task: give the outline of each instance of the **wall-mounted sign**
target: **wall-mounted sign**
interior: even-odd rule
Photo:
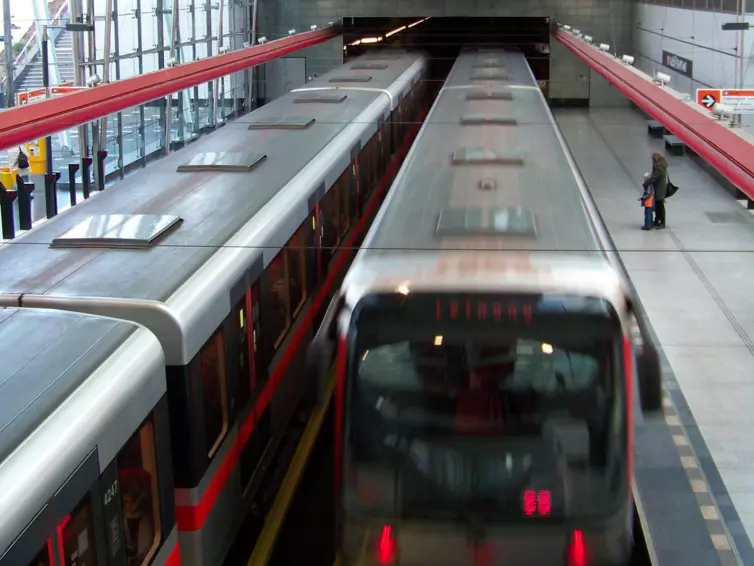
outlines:
[[[697,103],[711,110],[715,104],[719,103],[727,107],[730,112],[734,114],[754,114],[754,89],[698,89],[696,99]]]
[[[663,50],[662,55],[662,64],[678,73],[690,78],[693,76],[693,62],[690,60],[679,56],[670,52]]]

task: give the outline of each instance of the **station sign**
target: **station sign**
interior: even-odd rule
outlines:
[[[697,89],[696,102],[705,108],[711,110],[718,103],[725,105],[733,114],[754,114],[754,89]]]
[[[47,98],[47,89],[43,87],[33,89],[17,93],[16,100],[18,106],[26,106],[26,105],[38,102]],[[53,97],[59,96],[80,90],[87,87],[77,87],[73,86],[73,82],[65,82],[50,88],[50,96]]]
[[[662,64],[666,67],[684,76],[691,78],[693,75],[693,62],[690,60],[673,53],[663,50],[662,53]]]

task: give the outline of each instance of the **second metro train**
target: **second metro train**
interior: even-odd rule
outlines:
[[[424,56],[403,52],[378,52],[357,59],[233,122],[38,227],[0,249],[0,303],[19,321],[31,309],[73,313],[81,316],[123,321],[121,327],[140,335],[148,354],[117,340],[76,368],[76,376],[53,384],[64,384],[22,429],[0,428],[0,446],[7,436],[14,450],[0,453],[0,480],[21,498],[0,496],[0,566],[51,565],[78,566],[221,565],[248,510],[262,522],[287,463],[290,425],[296,415],[308,412],[301,356],[353,257],[414,134],[426,94]],[[161,354],[164,374],[153,373],[154,391],[137,422],[118,417],[124,397],[116,404],[87,404],[100,398],[89,390],[104,387],[114,362],[125,356],[131,367],[143,361],[152,367]],[[149,493],[162,506],[147,505],[142,496],[125,495],[126,475],[114,471],[125,448],[147,428],[150,458],[128,448],[135,465],[160,480]],[[112,551],[115,534],[157,541],[154,552],[141,553]],[[57,497],[71,478],[87,478],[75,492],[91,504],[84,515],[77,515],[84,499]],[[24,471],[40,449],[49,451],[38,461],[49,467],[42,483]],[[147,522],[107,509],[112,500],[121,511],[137,503]],[[84,346],[96,343],[95,337],[73,324],[68,332]],[[86,476],[76,476],[89,457],[99,461]],[[180,553],[172,551],[173,524],[177,524]],[[125,382],[115,381],[106,391],[120,395]],[[32,350],[42,345],[21,340],[16,347]],[[149,335],[159,342],[161,353],[152,352]],[[163,383],[167,401],[156,394]],[[105,523],[114,512],[122,521]]]
[[[605,228],[523,53],[503,48],[463,51],[455,63],[312,344],[310,378],[328,383],[334,358],[337,378],[335,397],[335,459],[336,543],[342,564],[455,566],[462,564],[497,566],[626,566],[633,548],[633,429],[640,411],[662,409],[659,360]]]

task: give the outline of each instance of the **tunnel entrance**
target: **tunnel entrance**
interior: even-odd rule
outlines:
[[[389,48],[422,51],[430,58],[430,80],[440,83],[444,80],[461,48],[468,46],[485,47],[518,47],[526,56],[537,80],[547,97],[550,74],[550,19],[543,17],[497,18],[477,17],[385,18],[387,17],[343,18],[343,51],[344,62],[374,50]]]

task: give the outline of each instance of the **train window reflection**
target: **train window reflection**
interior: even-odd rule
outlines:
[[[523,489],[533,485],[553,493],[551,518],[608,513],[619,500],[618,495],[624,486],[625,445],[621,418],[615,418],[616,413],[624,414],[611,337],[572,334],[564,343],[523,335],[516,339],[512,330],[505,337],[435,328],[425,334],[422,329],[370,328],[361,327],[348,408],[349,441],[346,461],[353,472],[348,484],[348,504],[380,514],[395,513],[404,518],[440,518],[464,512],[490,521],[523,519],[518,503]],[[436,333],[442,331],[442,340],[438,346]],[[537,333],[522,328],[521,334]]]
[[[227,392],[227,381],[225,368],[224,345],[224,336],[222,330],[218,330],[202,349],[199,362],[203,394],[204,418],[207,452],[211,458],[219,446],[227,431],[228,423]]]
[[[154,426],[150,418],[140,428],[128,441],[117,457],[119,482],[122,502],[123,523],[127,566],[145,566],[152,561],[161,543],[161,528],[158,489],[158,478]]]
[[[278,253],[266,270],[271,292],[271,304],[266,305],[265,311],[268,315],[266,320],[270,337],[274,337],[274,348],[278,347],[290,325],[291,313],[291,300],[286,269],[285,253]]]
[[[88,493],[84,498],[74,509],[60,529],[61,542],[63,551],[63,565],[68,566],[97,566],[97,559],[95,535],[92,508]]]
[[[293,319],[298,314],[306,299],[307,293],[306,268],[305,266],[306,254],[306,237],[309,230],[308,222],[305,222],[293,236],[287,247],[287,264],[291,309]]]

